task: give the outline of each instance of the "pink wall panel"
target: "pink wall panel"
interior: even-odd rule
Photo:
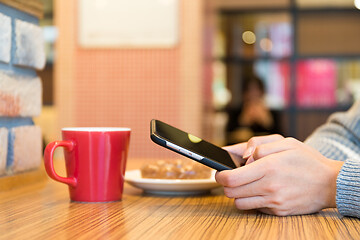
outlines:
[[[146,157],[155,145],[149,140],[149,121],[153,118],[158,118],[176,125],[179,124],[179,68],[179,54],[177,49],[169,50],[88,50],[78,49],[76,53],[77,61],[75,73],[77,94],[76,95],[75,120],[77,126],[123,126],[132,128],[132,142],[136,143],[131,146],[131,154],[137,157]],[[163,151],[158,151],[160,157],[169,153]]]
[[[59,126],[109,126],[130,127],[132,131],[130,150],[130,157],[161,158],[178,158],[179,156],[152,143],[149,136],[149,125],[151,118],[156,118],[182,128],[190,129],[195,133],[199,133],[200,119],[201,96],[200,87],[202,79],[200,74],[201,70],[200,60],[201,42],[201,2],[179,1],[180,20],[179,25],[180,36],[179,43],[173,48],[125,48],[106,49],[82,48],[77,44],[77,34],[78,30],[76,2],[70,1],[56,1],[56,23],[60,32],[57,45],[56,86],[56,100],[59,113]]]

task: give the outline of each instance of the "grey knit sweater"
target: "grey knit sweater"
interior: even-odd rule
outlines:
[[[327,123],[317,129],[305,142],[307,144],[315,148],[328,158],[345,162],[337,178],[337,184],[336,201],[337,207],[340,213],[345,216],[352,216],[360,218],[360,101],[358,101],[346,112],[332,114]]]

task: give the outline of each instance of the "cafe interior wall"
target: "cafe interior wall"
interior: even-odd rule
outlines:
[[[151,142],[149,135],[149,123],[152,118],[156,118],[191,132],[199,136],[203,136],[204,102],[204,89],[209,89],[209,82],[203,79],[204,65],[202,61],[203,51],[203,1],[179,0],[179,40],[175,47],[167,48],[83,48],[78,44],[78,6],[77,1],[66,1],[56,0],[54,6],[54,20],[59,32],[56,47],[56,60],[54,77],[55,81],[54,86],[55,104],[58,117],[58,128],[69,126],[105,126],[130,127],[132,132],[129,157],[154,158],[178,158],[175,154],[160,148]]]

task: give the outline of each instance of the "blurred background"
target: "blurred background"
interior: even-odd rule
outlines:
[[[156,146],[149,138],[149,122],[154,117],[221,146],[247,139],[252,136],[273,133],[278,133],[303,140],[333,112],[347,110],[360,95],[360,13],[359,0],[199,0],[195,1],[183,0],[80,0],[76,1],[44,0],[45,14],[40,21],[46,42],[47,60],[45,70],[38,72],[43,82],[43,112],[35,121],[42,128],[45,143],[60,139],[60,129],[64,127],[87,126],[130,127],[132,131],[130,150],[130,158],[173,158],[177,156]]]

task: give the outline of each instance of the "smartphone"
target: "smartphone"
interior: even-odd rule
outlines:
[[[152,141],[164,147],[173,151],[219,171],[235,169],[236,167],[229,153],[225,150],[217,146],[206,141],[191,134],[169,125],[161,121],[153,119],[150,123],[150,136]]]

